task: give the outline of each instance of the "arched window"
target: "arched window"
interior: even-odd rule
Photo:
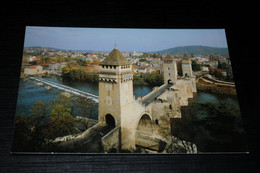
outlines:
[[[155,121],[156,125],[159,125],[159,122],[157,118]]]

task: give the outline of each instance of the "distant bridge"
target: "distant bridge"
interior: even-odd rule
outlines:
[[[91,93],[90,93],[76,89],[62,84],[57,83],[44,79],[36,77],[29,77],[29,78],[37,81],[48,85],[58,89],[63,90],[69,93],[83,97],[92,99],[93,101],[98,102],[99,97],[98,96]]]

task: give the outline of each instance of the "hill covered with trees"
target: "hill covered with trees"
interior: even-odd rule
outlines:
[[[167,53],[172,54],[184,54],[184,53],[192,55],[228,55],[228,48],[209,47],[207,46],[182,46],[180,47],[176,47],[162,50],[155,52],[158,53],[163,54]]]

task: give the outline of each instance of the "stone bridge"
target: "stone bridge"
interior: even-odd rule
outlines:
[[[171,118],[181,118],[181,106],[188,106],[188,99],[193,97],[193,92],[196,92],[196,88],[195,77],[193,77],[191,66],[191,62],[186,56],[182,62],[182,69],[184,76],[178,78],[176,62],[170,55],[165,56],[163,67],[164,79],[164,83],[162,86],[154,88],[152,92],[143,97],[135,99],[133,92],[133,78],[132,63],[129,61],[115,48],[100,64],[99,81],[99,115],[98,119],[99,123],[91,129],[89,129],[88,135],[80,139],[81,143],[85,148],[93,142],[93,146],[98,146],[97,143],[103,146],[104,152],[111,150],[109,149],[121,150],[134,150],[136,146],[140,146],[158,151],[162,151],[166,145],[163,141],[164,137],[171,134]],[[109,127],[114,127],[113,129]]]

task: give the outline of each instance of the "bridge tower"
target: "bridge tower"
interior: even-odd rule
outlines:
[[[121,142],[121,147],[124,149],[135,148],[135,132],[132,126],[134,118],[134,109],[133,102],[134,104],[133,87],[133,81],[132,64],[121,54],[117,48],[114,48],[110,53],[100,64],[99,85],[99,122],[104,122],[111,126],[119,127],[121,130],[120,140]]]
[[[176,84],[177,78],[177,68],[175,60],[170,56],[172,55],[167,54],[165,58],[164,59],[163,67],[164,75],[164,82],[165,84],[170,83]]]
[[[190,58],[186,55],[188,54],[184,54],[182,60],[182,68],[183,76],[187,77],[191,77],[189,78],[193,77],[191,62]]]

